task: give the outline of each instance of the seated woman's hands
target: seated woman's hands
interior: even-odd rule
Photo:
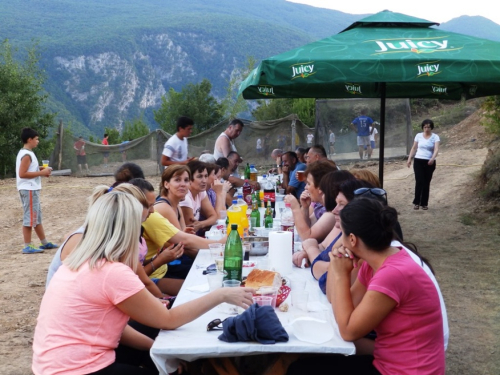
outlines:
[[[196,232],[194,228],[195,227],[190,226],[186,226],[184,229],[184,232],[190,234],[195,234]]]
[[[300,205],[296,197],[291,194],[287,194],[284,199],[284,202],[290,204],[292,210],[299,208],[300,208]]]
[[[246,309],[253,304],[253,295],[256,291],[252,288],[242,287],[236,288],[221,288],[216,290],[215,293],[220,293],[224,302],[238,306],[242,308]]]
[[[229,181],[220,182],[219,180],[215,180],[212,188],[215,192],[217,195],[222,193],[225,194],[233,187]]]
[[[308,190],[304,190],[301,195],[300,198],[300,203],[303,208],[306,207],[308,210],[310,206],[312,201],[311,202],[310,194]]]
[[[348,249],[342,245],[332,250],[329,255],[330,259],[329,272],[340,274],[350,274],[353,269],[358,267],[358,258]]]
[[[168,246],[170,245],[167,241],[159,252],[157,256],[161,260],[162,264],[166,264],[181,257],[183,255],[184,251],[184,244],[181,242],[177,244],[172,245]]]
[[[310,264],[307,253],[305,251],[301,250],[294,253],[292,257],[293,264],[297,267],[301,268],[303,262],[305,259],[304,266],[309,268]]]

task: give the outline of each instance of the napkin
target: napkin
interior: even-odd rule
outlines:
[[[325,342],[329,341],[333,338],[334,334],[333,326],[328,321],[322,320],[306,317],[302,317],[294,320],[290,325],[293,330],[293,334],[296,336],[298,340],[315,344],[321,344]]]
[[[204,293],[209,291],[210,290],[208,282],[204,284],[197,285],[195,286],[187,287],[186,289],[192,292],[199,293]]]
[[[274,310],[271,306],[261,306],[253,304],[241,314],[234,317],[227,318],[223,324],[223,334],[219,335],[219,340],[228,342],[249,341],[256,341],[262,344],[274,344],[277,342],[288,342],[289,336],[283,327]]]

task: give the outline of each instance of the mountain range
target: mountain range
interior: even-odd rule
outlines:
[[[194,0],[184,1],[162,0],[109,0],[105,2],[96,0],[11,0],[0,3],[0,37],[22,50],[37,41],[41,57],[40,62],[47,76],[46,89],[50,95],[48,109],[59,113],[59,118],[70,124],[74,132],[85,135],[101,135],[105,126],[120,129],[125,121],[142,116],[151,128],[158,127],[153,118],[153,110],[159,107],[163,95],[171,88],[179,91],[187,83],[197,83],[206,78],[212,82],[214,96],[223,98],[229,80],[240,72],[249,56],[259,60],[339,32],[354,22],[368,15],[355,15],[288,2],[284,0],[256,0],[245,2],[230,0]],[[439,25],[440,29],[500,41],[500,25],[482,17],[463,16]]]

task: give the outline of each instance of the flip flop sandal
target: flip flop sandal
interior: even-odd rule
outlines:
[[[428,206],[422,206],[423,211],[424,210],[428,210]]]
[[[419,210],[419,205],[414,205],[414,210]]]

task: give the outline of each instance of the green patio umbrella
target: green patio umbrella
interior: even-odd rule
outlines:
[[[384,11],[360,20],[338,34],[263,60],[240,85],[239,93],[246,99],[301,98],[381,98],[380,155],[379,171],[381,182],[383,182],[384,137],[385,127],[385,98],[410,98],[467,99],[500,94],[500,43],[461,34],[443,31],[430,27],[440,24],[389,11]]]

